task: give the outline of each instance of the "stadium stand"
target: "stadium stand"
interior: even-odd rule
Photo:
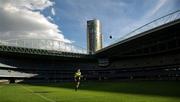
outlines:
[[[180,80],[180,37],[179,33],[180,25],[180,19],[176,20],[165,24],[160,26],[141,33],[116,43],[110,46],[104,48],[98,51],[92,55],[81,54],[69,53],[54,53],[51,51],[46,50],[42,50],[43,53],[40,52],[36,53],[37,49],[30,49],[15,47],[5,47],[0,45],[0,74],[1,79],[7,79],[14,83],[16,79],[22,79],[26,82],[43,83],[49,83],[65,81],[72,81],[74,73],[79,67],[82,71],[84,81],[85,80]],[[9,70],[13,73],[13,77],[11,76]],[[5,74],[6,76],[1,77]],[[15,48],[17,50],[12,50]],[[30,77],[26,77],[30,75]],[[7,78],[11,77],[11,79]]]

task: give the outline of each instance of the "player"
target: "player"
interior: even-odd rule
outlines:
[[[76,73],[75,71],[74,79],[76,84],[75,89],[76,92],[78,88],[79,88],[80,82],[82,76],[79,68]]]

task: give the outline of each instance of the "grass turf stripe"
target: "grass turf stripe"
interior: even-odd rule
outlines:
[[[29,92],[30,92],[35,95],[40,97],[45,100],[49,102],[56,102],[56,101],[46,97],[38,93],[33,93],[33,90],[30,89],[22,85],[20,85],[21,87]]]

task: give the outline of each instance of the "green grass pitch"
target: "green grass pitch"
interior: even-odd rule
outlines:
[[[176,81],[177,82],[169,81],[164,82],[160,81],[146,81],[142,82],[138,81],[140,82],[82,82],[80,88],[77,92],[75,92],[74,87],[74,83],[70,83],[48,84],[8,84],[1,84],[0,87],[0,102],[180,102],[180,82]]]

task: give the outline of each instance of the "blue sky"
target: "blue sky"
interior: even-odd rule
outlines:
[[[174,11],[180,9],[180,0],[54,0],[53,10],[56,13],[52,13],[52,7],[51,7],[41,12],[46,16],[51,16],[53,20],[52,22],[56,24],[62,32],[65,38],[66,38],[74,42],[74,44],[80,46],[84,48],[86,48],[86,20],[90,20],[95,18],[100,20],[102,24],[102,30],[104,41],[104,45],[108,45],[118,38],[126,34],[134,29],[155,19],[162,16]],[[109,39],[109,35],[113,35],[113,39]]]

